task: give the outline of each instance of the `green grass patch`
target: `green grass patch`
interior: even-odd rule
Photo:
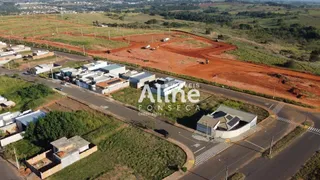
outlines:
[[[299,126],[297,127],[281,139],[273,145],[272,149],[272,153],[271,155],[269,154],[270,150],[271,149],[267,149],[267,150],[263,152],[263,156],[268,158],[272,158],[274,157],[287,147],[305,132],[306,132],[306,129],[302,127]]]
[[[246,176],[245,175],[245,174],[238,172],[235,173],[229,177],[228,176],[228,180],[244,180]]]
[[[116,41],[98,38],[82,36],[73,36],[60,34],[58,35],[53,36],[47,39],[50,39],[48,40],[59,42],[76,46],[83,46],[87,49],[97,49],[102,48],[113,49],[117,48],[124,47],[128,46],[128,43],[120,41]]]
[[[292,179],[295,180],[299,180],[303,179],[308,180],[313,180],[320,179],[320,172],[319,174],[320,166],[320,153],[318,150],[303,166],[293,177]]]

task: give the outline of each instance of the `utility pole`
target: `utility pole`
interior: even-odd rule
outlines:
[[[272,137],[269,150],[271,151],[269,151],[269,155],[270,157],[272,153],[272,149],[274,138],[274,136],[272,136]]]
[[[84,44],[83,47],[83,54],[86,55],[85,48]]]
[[[228,180],[228,165],[226,165],[226,169],[225,180]]]
[[[20,169],[20,167],[17,155],[16,154],[16,149],[14,147],[14,152],[16,161],[17,169]]]

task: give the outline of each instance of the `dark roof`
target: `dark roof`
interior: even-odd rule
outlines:
[[[227,123],[230,127],[232,127],[240,121],[240,118],[236,117],[235,117]]]
[[[225,112],[222,111],[218,111],[213,114],[213,118],[218,118],[223,117],[227,115]]]

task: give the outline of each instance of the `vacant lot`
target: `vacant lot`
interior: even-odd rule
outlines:
[[[183,103],[179,100],[182,96],[178,96],[176,103],[167,103],[161,102],[151,103],[147,98],[141,103],[138,102],[141,92],[142,91],[137,89],[131,88],[127,88],[112,94],[113,98],[121,102],[129,104],[141,109],[141,110],[145,110],[151,113],[154,113],[160,116],[167,118],[172,122],[177,122],[181,124],[192,128],[196,128],[196,122],[204,115],[214,111],[221,104],[223,104],[234,108],[253,113],[258,115],[258,122],[264,119],[268,116],[268,112],[263,109],[258,107],[233,100],[217,95],[213,95],[201,92],[200,97],[200,102],[197,104],[193,104],[189,102]],[[155,100],[156,98],[155,94],[154,96]],[[187,89],[184,90],[187,92]]]
[[[5,97],[10,100],[14,101],[17,105],[13,108],[4,110],[1,111],[9,111],[7,110],[13,111],[17,110],[21,111],[22,110],[33,109],[56,99],[61,98],[61,95],[52,91],[49,87],[39,84],[33,84],[22,80],[18,78],[14,78],[6,76],[0,76],[0,95]]]

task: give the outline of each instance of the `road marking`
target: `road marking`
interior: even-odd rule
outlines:
[[[184,138],[189,140],[195,143],[197,143],[197,142],[189,138],[184,136],[179,132],[179,135]]]
[[[205,146],[201,148],[194,152],[194,154],[195,154],[200,151],[204,149],[205,147]]]
[[[198,142],[197,144],[191,145],[194,147],[198,148],[200,145]]]
[[[282,103],[278,103],[273,109],[272,111],[276,114],[278,114],[284,106],[286,104]]]
[[[275,104],[271,104],[269,107],[270,110],[274,105]]]
[[[264,148],[250,141],[246,140],[244,141],[259,148],[262,150],[264,150]]]

